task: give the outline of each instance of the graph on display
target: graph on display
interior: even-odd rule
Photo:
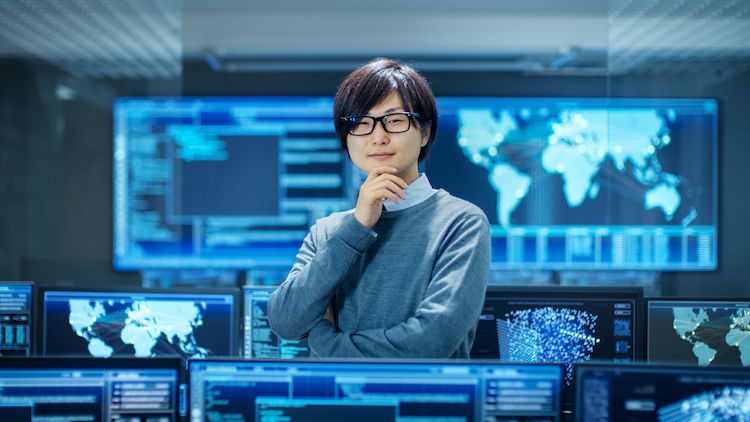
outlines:
[[[488,288],[470,358],[491,359],[513,362],[542,363],[562,363],[565,367],[565,379],[568,386],[572,381],[574,364],[594,359],[599,360],[631,361],[639,358],[642,340],[639,327],[641,323],[639,316],[642,294],[638,289],[535,288],[493,287]]]
[[[423,167],[433,185],[480,206],[492,223],[491,264],[496,269],[588,270],[593,269],[714,270],[717,264],[717,102],[710,99],[457,98],[442,97],[438,99],[439,125],[435,145]],[[119,269],[178,268],[229,268],[290,267],[306,233],[317,219],[354,206],[361,175],[342,152],[332,122],[333,97],[186,97],[182,98],[121,98],[114,104],[114,266]]]
[[[6,282],[0,281],[0,356],[31,356],[31,341],[33,282]]]
[[[121,356],[149,357],[156,356],[179,356],[185,358],[204,358],[210,356],[229,356],[235,354],[237,293],[179,293],[132,291],[60,291],[44,290],[43,295],[43,352],[47,355],[67,355],[100,357]]]
[[[650,361],[679,363],[703,366],[750,366],[750,302],[729,300],[683,300],[653,299],[648,301],[648,349],[647,356]]]
[[[115,144],[114,163],[115,214],[114,237],[114,266],[119,269],[220,267],[224,268],[287,267],[291,265],[305,235],[316,219],[352,206],[354,197],[352,169],[336,138],[331,118],[333,103],[331,98],[228,98],[121,98],[114,105]]]
[[[717,103],[712,100],[529,98],[439,98],[440,124],[437,141],[427,165],[427,171],[433,184],[482,207],[492,223],[492,265],[497,268],[591,269],[630,269],[711,270],[716,268],[717,174]]]

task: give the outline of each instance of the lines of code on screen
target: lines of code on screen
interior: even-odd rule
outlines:
[[[55,369],[41,369],[30,366],[28,368],[0,369],[0,382],[4,386],[0,391],[0,400],[3,404],[3,420],[13,421],[48,420],[85,420],[92,421],[147,420],[166,422],[174,421],[177,404],[178,372],[163,369],[135,370],[93,369],[70,367]]]
[[[261,362],[199,361],[190,361],[190,420],[194,421],[230,419],[240,421],[267,420],[387,421],[406,420],[483,421],[490,420],[515,420],[558,421],[562,372],[560,366],[484,364],[452,364],[333,362]]]
[[[323,97],[309,98],[187,98],[123,98],[115,102],[114,189],[115,193],[114,264],[118,269],[219,267],[224,268],[289,267],[310,225],[318,218],[351,207],[356,179],[335,135],[331,118],[332,99]]]
[[[287,340],[280,337],[271,330],[267,310],[268,300],[275,287],[246,287],[244,291],[244,357],[249,358],[280,358],[284,359],[305,357],[309,357],[310,352],[306,338],[295,340]]]

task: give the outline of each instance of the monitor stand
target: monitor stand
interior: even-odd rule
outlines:
[[[141,271],[141,278],[142,286],[146,288],[208,288],[212,287],[221,288],[236,287],[242,284],[241,281],[244,277],[244,271],[240,270],[214,269],[153,269]]]

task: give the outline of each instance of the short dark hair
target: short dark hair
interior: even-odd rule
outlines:
[[[429,130],[429,138],[427,144],[421,148],[418,160],[422,161],[427,156],[436,136],[437,128],[437,109],[435,99],[431,89],[425,78],[413,68],[397,60],[384,58],[377,58],[360,67],[347,76],[339,86],[334,103],[334,119],[335,129],[343,150],[348,153],[347,144],[348,131],[346,122],[342,121],[342,117],[365,115],[370,110],[384,100],[393,92],[397,92],[401,98],[406,111],[418,113],[419,117],[415,118],[422,132]]]

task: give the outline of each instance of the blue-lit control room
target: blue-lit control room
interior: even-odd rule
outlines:
[[[750,2],[738,0],[466,0],[462,2],[303,0],[4,0],[0,2],[0,419],[4,421],[466,421],[750,421],[750,136]]]

